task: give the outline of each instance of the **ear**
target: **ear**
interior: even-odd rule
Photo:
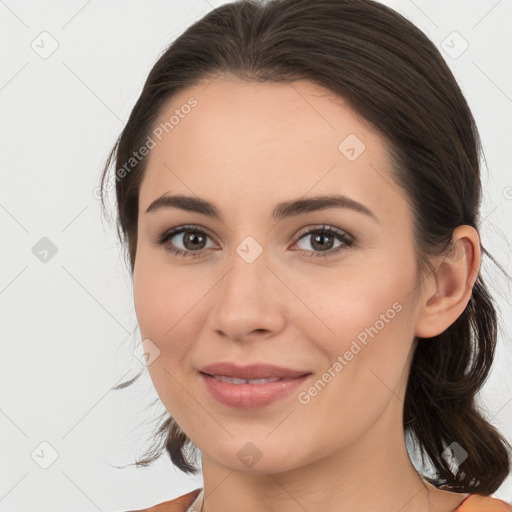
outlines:
[[[460,225],[452,232],[452,249],[449,254],[440,258],[436,264],[433,274],[427,278],[419,307],[418,318],[415,330],[415,335],[422,338],[427,338],[435,336],[446,330],[462,313],[466,307],[471,297],[473,286],[477,278],[480,266],[480,242],[478,233],[474,228],[468,225]]]

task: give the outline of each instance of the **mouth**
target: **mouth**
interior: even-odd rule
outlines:
[[[248,365],[240,365],[233,362],[225,361],[207,365],[197,369],[201,374],[219,379],[223,382],[228,382],[234,384],[242,384],[246,383],[253,384],[259,384],[275,382],[282,380],[291,379],[311,374],[311,372],[306,370],[299,370],[271,364],[259,363]]]
[[[280,381],[287,381],[295,379],[299,377],[272,377],[253,379],[246,379],[240,378],[221,375],[213,375],[203,372],[199,372],[208,377],[210,377],[218,381],[233,384],[254,384],[252,385],[272,383]],[[310,373],[299,376],[300,377],[310,375]]]
[[[199,375],[206,391],[219,403],[230,408],[249,410],[258,409],[292,396],[312,377],[313,373],[302,373],[296,376],[275,376],[261,377],[249,379],[225,375],[210,374],[200,370]]]

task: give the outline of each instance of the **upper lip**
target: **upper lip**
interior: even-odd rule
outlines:
[[[298,370],[267,364],[256,364],[244,366],[240,366],[230,362],[219,362],[202,367],[199,372],[214,376],[224,376],[243,379],[256,379],[272,377],[285,378],[290,378],[299,377],[311,373],[303,370]]]

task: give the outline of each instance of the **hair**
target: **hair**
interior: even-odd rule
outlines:
[[[462,224],[478,229],[481,197],[479,156],[482,151],[480,138],[472,113],[453,75],[437,48],[421,30],[394,10],[372,0],[241,0],[213,9],[169,45],[152,68],[128,120],[107,159],[101,179],[101,201],[104,212],[107,173],[113,161],[117,170],[130,161],[131,170],[116,174],[117,232],[122,245],[127,248],[132,279],[136,255],[139,188],[148,157],[133,163],[132,154],[144,145],[163,109],[178,92],[225,73],[246,81],[290,83],[305,78],[341,96],[387,142],[393,165],[393,179],[404,192],[413,212],[415,252],[421,276],[434,270],[431,257],[445,254],[450,250],[453,229]],[[479,270],[468,305],[455,322],[437,337],[417,340],[404,400],[403,426],[436,474],[427,481],[442,489],[488,495],[497,490],[510,472],[510,444],[477,408],[476,395],[487,379],[494,357],[498,331],[498,316],[494,302]],[[187,474],[199,471],[187,457],[186,449],[194,446],[169,413],[152,438],[161,448],[148,450],[137,466],[150,464],[166,450],[173,464]],[[455,441],[468,455],[453,471],[442,452]],[[481,244],[482,252],[507,274]],[[133,383],[139,376],[114,388],[118,390]]]

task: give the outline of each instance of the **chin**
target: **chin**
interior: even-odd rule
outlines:
[[[297,443],[293,443],[288,446],[283,443],[283,439],[277,436],[272,442],[263,438],[268,434],[264,434],[261,441],[251,441],[251,436],[235,437],[230,439],[229,443],[225,445],[217,444],[214,452],[210,451],[208,458],[215,460],[218,463],[232,471],[249,474],[275,474],[289,471],[301,466],[306,463],[300,460],[300,454],[297,453]]]

